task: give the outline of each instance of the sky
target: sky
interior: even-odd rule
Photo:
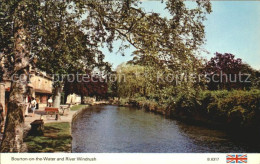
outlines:
[[[206,21],[204,22],[206,35],[206,43],[202,47],[210,53],[203,53],[200,55],[208,59],[209,59],[215,55],[213,54],[217,52],[222,53],[231,53],[235,55],[235,57],[243,59],[242,61],[250,65],[254,68],[260,70],[260,1],[212,1],[212,8],[213,12],[208,15]],[[114,69],[120,64],[128,61],[132,59],[131,55],[135,48],[131,47],[125,51],[125,56],[121,56],[120,54],[115,51],[111,53],[105,48],[101,49],[106,55],[105,60],[112,63]],[[160,1],[146,1],[141,4],[145,11],[153,11],[161,14],[161,16],[169,16],[168,12],[164,9],[165,5],[160,3]],[[115,50],[119,46],[121,42],[118,41],[114,43]],[[189,6],[191,2],[187,1],[186,2]]]

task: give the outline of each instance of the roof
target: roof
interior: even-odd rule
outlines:
[[[34,90],[36,91],[34,92],[39,93],[52,94],[52,92],[47,90],[37,89]],[[5,89],[5,91],[10,92],[10,87],[9,87]]]

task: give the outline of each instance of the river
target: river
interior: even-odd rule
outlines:
[[[72,152],[99,153],[169,153],[186,153],[215,152],[260,152],[260,147],[258,143],[247,141],[251,139],[241,138],[238,136],[232,136],[226,131],[199,126],[190,125],[173,119],[167,119],[163,116],[141,110],[137,110],[136,108],[112,106],[113,105],[106,105],[104,106],[93,106],[81,112],[75,119],[72,124],[72,135],[73,139],[72,144]]]

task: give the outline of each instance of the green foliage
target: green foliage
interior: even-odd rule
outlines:
[[[117,89],[118,85],[116,80],[111,78],[108,82],[108,86],[107,97],[113,98],[118,96],[118,87]]]
[[[227,123],[245,126],[248,124],[253,124],[259,126],[260,122],[255,118],[259,117],[260,111],[260,90],[255,89],[248,91],[237,90],[229,91],[225,90],[213,91],[203,91],[198,94],[197,97],[189,97],[184,94],[180,95],[179,99],[177,99],[176,105],[171,110],[175,111],[193,115],[199,114],[203,116],[204,115],[206,119],[211,119],[217,122]]]
[[[247,111],[245,112],[248,112],[260,110],[260,90],[256,90],[244,91],[235,90],[228,94],[219,104],[219,108],[220,108],[226,111],[231,110],[233,110],[240,106],[241,107]]]
[[[164,111],[166,108],[165,104],[159,104],[156,100],[152,99],[148,99],[144,97],[136,97],[134,98],[129,99],[127,98],[121,98],[119,101],[119,105],[123,106],[130,105],[137,107],[141,109],[144,109],[148,111],[153,111],[155,112],[160,111]]]
[[[236,60],[235,55],[228,53],[221,54],[217,52],[215,56],[210,59],[202,70],[206,75],[208,80],[207,87],[209,90],[228,89],[226,90],[239,89],[246,89],[248,90],[252,88],[256,88],[259,87],[260,73],[260,72],[250,67],[249,65],[242,62],[242,59],[238,58]]]
[[[129,99],[127,98],[120,98],[118,104],[119,106],[123,106],[128,105],[129,101]]]
[[[80,73],[87,69],[91,70],[95,67],[108,66],[108,63],[103,62],[104,54],[100,51],[98,49],[100,41],[97,37],[103,37],[97,33],[96,27],[93,23],[91,27],[86,23],[82,23],[79,19],[83,17],[83,12],[80,12],[85,9],[86,2],[81,2],[79,6],[77,1],[71,1],[70,3],[63,1],[48,1],[41,6],[39,11],[41,14],[40,21],[38,25],[38,30],[36,31],[35,38],[37,40],[41,40],[40,44],[34,41],[34,52],[39,60],[37,62],[37,66],[48,73],[53,74],[63,74],[79,72]],[[90,31],[87,33],[84,31]]]
[[[151,111],[157,112],[161,112],[162,114],[166,114],[168,110],[172,111],[167,115],[173,116],[177,118],[188,118],[189,120],[204,121],[216,124],[223,124],[232,126],[243,127],[251,127],[260,128],[260,122],[258,118],[260,117],[260,90],[254,89],[249,91],[237,90],[229,91],[225,90],[213,91],[199,91],[201,92],[192,91],[180,93],[177,96],[169,98],[168,101],[159,101],[155,99],[138,96],[131,98],[124,98],[119,101],[119,105],[131,105]]]
[[[138,95],[144,96],[146,91],[146,85],[144,71],[145,71],[143,66],[133,65],[129,65],[122,64],[124,65],[120,65],[117,69],[117,90],[119,98],[120,97],[134,97]]]
[[[28,147],[28,152],[70,152],[71,150],[71,144],[72,138],[70,132],[70,124],[68,123],[48,123],[44,125],[44,136],[27,136],[24,140]]]
[[[206,14],[211,12],[210,1],[196,2],[195,8],[191,9],[181,0],[173,0],[164,2],[170,14],[170,19],[164,18],[157,13],[147,13],[139,6],[141,2],[137,0],[131,1],[87,1],[83,0],[61,1],[54,0],[41,2],[24,0],[20,1],[10,0],[12,1],[3,0],[0,7],[1,24],[0,28],[1,34],[1,47],[0,52],[4,52],[5,56],[11,55],[7,59],[11,66],[13,66],[12,58],[13,50],[13,34],[5,31],[13,31],[11,24],[13,23],[18,16],[23,15],[21,20],[26,30],[30,35],[27,45],[31,45],[30,50],[31,57],[37,59],[36,66],[49,74],[64,74],[80,72],[87,67],[90,71],[95,67],[102,69],[109,69],[110,65],[103,61],[104,55],[98,48],[106,44],[111,52],[113,48],[112,44],[114,40],[128,41],[129,45],[122,45],[119,49],[120,53],[131,44],[136,48],[134,55],[138,58],[142,65],[149,66],[153,69],[147,73],[150,73],[166,64],[167,69],[176,71],[185,70],[190,68],[195,69],[193,52],[197,50],[204,42],[204,27],[202,23],[206,19]],[[151,81],[147,81],[147,86],[153,85]],[[22,8],[15,9],[21,4]],[[186,63],[185,66],[180,63]],[[149,79],[154,80],[154,78]]]
[[[203,22],[206,18],[206,14],[211,13],[211,6],[209,1],[196,1],[193,9],[186,6],[182,0],[173,0],[164,2],[170,14],[170,19],[163,18],[157,13],[146,14],[142,9],[131,10],[131,6],[127,14],[129,23],[126,23],[126,27],[131,27],[127,33],[121,30],[116,30],[125,37],[123,38],[130,43],[137,50],[133,53],[134,57],[133,60],[128,63],[132,65],[120,66],[118,70],[122,69],[130,74],[132,69],[138,70],[142,66],[141,75],[144,71],[145,75],[142,79],[133,76],[125,83],[118,83],[119,96],[132,97],[142,96],[162,102],[170,101],[172,96],[174,96],[184,89],[188,90],[197,88],[196,83],[189,81],[180,80],[175,79],[171,81],[166,81],[164,80],[158,81],[157,74],[163,74],[164,78],[170,74],[180,76],[183,74],[188,75],[197,73],[202,64],[201,60],[194,55],[198,52],[199,47],[204,43],[204,27]],[[134,20],[139,20],[134,22],[129,21],[134,14]],[[142,84],[143,87],[137,86]],[[137,66],[134,68],[133,64]],[[136,84],[135,81],[139,81]]]
[[[112,1],[99,0],[95,1],[77,0],[64,1],[56,0],[43,1],[21,0],[1,0],[0,7],[0,51],[5,56],[5,63],[8,71],[12,73],[27,69],[27,73],[31,64],[50,74],[67,74],[81,72],[87,68],[92,71],[96,66],[101,70],[109,71],[110,65],[104,61],[104,54],[98,49],[106,45],[111,52],[113,48],[113,41],[120,40],[128,42],[128,45],[123,45],[118,49],[121,52],[130,45],[134,46],[137,50],[133,53],[141,65],[125,71],[130,75],[127,83],[119,84],[118,87],[119,95],[131,97],[138,96],[152,97],[159,98],[161,94],[167,101],[172,94],[176,94],[183,88],[191,89],[195,85],[185,82],[181,83],[179,87],[173,87],[169,90],[165,88],[173,83],[164,83],[156,84],[154,80],[156,80],[155,72],[158,70],[175,74],[188,73],[196,73],[201,62],[196,58],[194,54],[204,42],[205,35],[203,22],[206,18],[206,14],[211,13],[211,6],[209,0],[195,2],[195,8],[191,9],[185,5],[184,0],[173,0],[165,1],[166,7],[170,14],[170,18],[165,18],[154,12],[148,13],[140,7],[140,0]],[[143,78],[133,76],[134,70],[147,73],[147,77]],[[55,83],[55,93],[57,96],[60,87],[60,83]],[[163,90],[163,93],[157,94],[158,90]],[[14,45],[20,45],[20,51]],[[11,90],[19,90],[16,88],[11,88]],[[56,96],[54,96],[54,102],[56,102]],[[8,117],[13,118],[12,113]],[[25,46],[22,47],[21,40]]]

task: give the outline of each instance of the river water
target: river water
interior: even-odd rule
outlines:
[[[107,105],[103,106],[93,106],[83,111],[77,116],[72,125],[72,135],[73,139],[72,144],[72,152],[99,153],[136,153],[140,152],[145,153],[188,153],[211,152],[241,152],[260,152],[260,147],[259,143],[249,142],[250,139],[230,135],[228,132],[222,130],[212,129],[205,127],[189,125],[182,122],[166,118],[160,115],[159,115],[134,108]]]

